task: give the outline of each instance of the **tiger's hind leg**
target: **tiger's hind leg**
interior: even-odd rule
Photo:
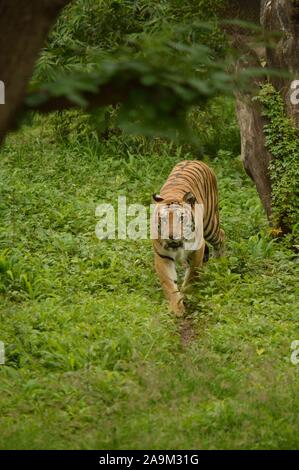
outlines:
[[[223,229],[219,229],[218,236],[216,240],[211,242],[213,246],[214,250],[214,256],[217,258],[224,256],[225,250],[224,241],[225,237],[225,233]]]
[[[203,265],[204,259],[207,252],[206,247],[206,243],[203,243],[202,247],[200,249],[193,252],[192,253],[189,259],[189,265],[186,271],[185,278],[182,287],[182,291],[186,292],[187,288],[191,286],[194,281],[198,276],[199,272],[198,271]]]
[[[205,240],[206,240],[212,245],[213,249],[213,257],[218,258],[223,256],[225,251],[224,246],[225,237],[225,233],[223,229],[220,226],[219,216],[215,214],[213,221],[213,230],[209,230],[209,233],[204,233]]]
[[[204,256],[203,261],[204,263],[208,262],[210,257],[210,250],[208,245],[207,244],[206,242],[205,244]]]

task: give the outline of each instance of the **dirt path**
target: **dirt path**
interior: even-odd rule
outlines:
[[[188,317],[182,319],[179,326],[179,330],[181,338],[182,345],[187,347],[189,343],[193,341],[197,338],[197,334],[195,328],[193,319]]]

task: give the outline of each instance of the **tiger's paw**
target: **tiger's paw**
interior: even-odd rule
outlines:
[[[179,318],[183,317],[186,311],[184,303],[182,298],[176,303],[171,306],[171,309],[175,316]]]

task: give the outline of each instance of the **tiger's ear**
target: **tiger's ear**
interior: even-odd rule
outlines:
[[[153,194],[153,198],[155,202],[161,202],[163,201],[163,197],[162,197],[158,194]]]
[[[194,195],[190,192],[186,192],[188,193],[185,193],[184,198],[183,197],[184,202],[191,205],[192,206],[196,203],[196,199]]]

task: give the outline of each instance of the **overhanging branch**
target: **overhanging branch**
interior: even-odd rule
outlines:
[[[138,83],[133,81],[122,86],[116,86],[112,83],[110,83],[101,87],[94,93],[89,92],[80,94],[81,96],[86,103],[84,109],[91,110],[97,107],[103,107],[111,105],[114,105],[125,102],[133,91],[138,88]],[[65,96],[48,96],[43,103],[35,105],[25,104],[25,110],[31,110],[46,114],[57,111],[61,111],[78,107],[83,108],[79,104]]]

